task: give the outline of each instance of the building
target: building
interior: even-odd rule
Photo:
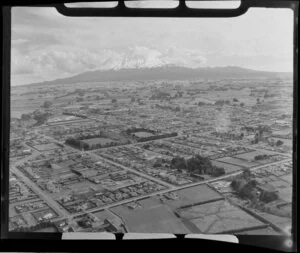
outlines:
[[[278,192],[272,185],[268,184],[260,184],[262,185],[258,185],[257,188],[259,192],[259,197],[261,201],[266,202],[270,202],[275,200],[278,199],[278,195],[277,192]]]

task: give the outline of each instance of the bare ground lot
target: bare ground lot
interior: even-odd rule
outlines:
[[[253,162],[249,162],[243,159],[241,159],[230,157],[222,157],[224,158],[216,159],[216,161],[218,161],[234,165],[239,166],[246,168],[249,168],[259,165],[259,163]]]
[[[46,151],[60,148],[54,143],[50,143],[48,144],[34,145],[33,148],[37,149],[39,151]]]
[[[237,207],[231,205],[228,201],[224,200],[217,201],[198,205],[188,208],[180,210],[180,216],[196,225],[202,233],[211,233],[211,234],[244,229],[253,228],[263,227],[266,225]]]
[[[163,205],[159,205],[149,209],[138,209],[130,212],[126,211],[124,212],[123,210],[128,208],[124,206],[120,206],[112,209],[112,211],[122,217],[126,224],[129,231],[127,232],[146,233],[176,233],[185,234],[190,232],[185,226],[182,221],[178,218],[170,211]]]
[[[217,192],[206,185],[201,185],[189,188],[188,188],[178,191],[177,190],[178,199],[172,200],[164,200],[164,203],[172,208],[178,208],[178,207],[190,205],[203,202],[212,200],[222,198],[222,195]]]

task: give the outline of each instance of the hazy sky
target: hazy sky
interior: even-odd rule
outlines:
[[[293,61],[292,41],[293,35],[293,14],[292,10],[268,9],[251,9],[244,15],[234,18],[195,18],[185,19],[163,18],[100,18],[66,17],[60,14],[53,8],[15,7],[12,11],[12,43],[11,49],[12,85],[16,85],[53,79],[70,76],[90,70],[141,66],[150,67],[171,64],[190,67],[212,66],[240,66],[259,70],[282,71],[292,71]]]

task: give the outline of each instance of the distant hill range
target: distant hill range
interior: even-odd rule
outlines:
[[[190,68],[174,66],[161,66],[163,67],[122,69],[114,70],[98,70],[85,72],[71,77],[63,78],[45,82],[35,83],[32,85],[38,85],[43,84],[47,85],[62,84],[67,84],[85,82],[117,81],[133,81],[156,80],[181,80],[204,79],[220,79],[243,78],[265,78],[288,77],[292,77],[292,72],[274,72],[260,71],[237,67],[227,66],[229,67],[216,67],[198,68],[194,69]]]

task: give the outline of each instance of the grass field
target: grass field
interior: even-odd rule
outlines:
[[[217,201],[199,205],[184,209],[181,210],[180,215],[183,218],[188,220],[197,226],[202,233],[207,233],[211,234],[220,233],[228,231],[232,231],[242,229],[255,228],[260,227],[265,225],[258,220],[237,207],[234,206],[225,200]]]

